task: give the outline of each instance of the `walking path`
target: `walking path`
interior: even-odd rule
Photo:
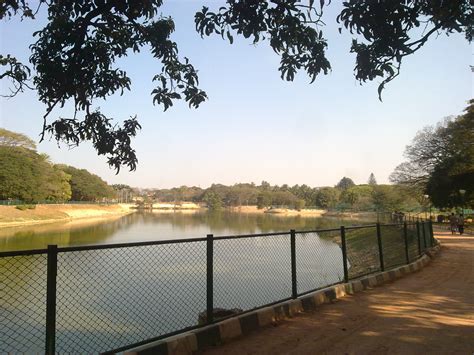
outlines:
[[[316,312],[302,314],[276,326],[263,329],[243,338],[222,346],[209,349],[202,354],[378,354],[474,354],[474,237],[466,237],[452,236],[447,233],[440,233],[436,235],[442,244],[441,253],[424,269],[418,273],[411,274],[390,284],[342,298],[334,304],[321,306]]]

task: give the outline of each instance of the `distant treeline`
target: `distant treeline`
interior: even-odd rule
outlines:
[[[272,185],[264,180],[258,185],[251,183],[241,183],[230,186],[215,183],[206,189],[184,186],[168,189],[135,189],[127,185],[109,185],[98,176],[85,170],[61,164],[53,164],[46,154],[37,153],[35,143],[25,135],[0,129],[0,200],[19,200],[30,202],[98,201],[131,202],[141,200],[148,202],[168,202],[177,203],[189,201],[205,205],[214,210],[224,207],[235,207],[247,205],[257,206],[261,209],[273,207],[284,207],[299,210],[306,207],[337,210],[378,211],[390,211],[397,210],[412,211],[428,207],[428,200],[406,187],[399,185],[378,185],[374,175],[370,175],[367,184],[357,185],[348,177],[344,177],[333,187],[311,187],[307,185]]]
[[[29,202],[47,201],[52,202],[65,202],[70,200],[79,201],[99,201],[117,196],[115,190],[98,176],[91,173],[84,169],[80,169],[61,164],[54,164],[50,161],[48,156],[37,152],[35,143],[25,135],[9,131],[4,129],[0,129],[0,200],[19,200]]]
[[[396,185],[378,185],[372,173],[367,184],[357,185],[349,178],[343,177],[335,187],[311,187],[307,185],[271,185],[265,181],[258,185],[251,183],[241,183],[230,186],[219,184],[214,184],[208,188],[192,187],[183,186],[169,189],[152,189],[147,191],[148,198],[161,202],[168,202],[191,201],[205,204],[212,209],[217,209],[221,207],[234,207],[246,205],[255,205],[259,208],[282,207],[297,209],[308,207],[326,209],[367,211],[418,210],[426,204],[422,196],[413,195],[413,192],[402,186]]]

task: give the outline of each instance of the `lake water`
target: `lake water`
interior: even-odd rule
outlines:
[[[56,351],[68,353],[90,353],[110,350],[197,325],[199,313],[206,309],[206,241],[196,241],[184,243],[68,252],[58,253]],[[304,217],[290,217],[222,212],[218,214],[200,213],[193,214],[177,213],[137,213],[97,223],[68,223],[1,230],[1,250],[41,249],[50,244],[66,245],[101,244],[132,241],[201,238],[212,232],[215,236],[302,230],[326,229],[343,225],[366,224],[360,221]],[[214,241],[214,306],[219,308],[248,310],[291,297],[291,267],[290,234],[219,240]],[[0,334],[0,352],[41,352],[44,348],[45,327],[46,255],[25,256],[0,258],[1,279],[0,318],[7,329]],[[343,279],[342,256],[337,233],[301,233],[296,235],[296,264],[298,292],[302,293],[339,282]]]
[[[223,211],[219,213],[198,212],[194,213],[135,213],[116,218],[101,220],[89,221],[85,220],[19,227],[0,228],[0,251],[26,250],[46,248],[48,244],[56,244],[60,246],[70,246],[96,244],[104,244],[140,241],[161,240],[187,238],[201,238],[212,232],[215,236],[277,232],[292,230],[308,230],[334,228],[344,225],[364,224],[371,221],[365,221],[350,219],[291,216],[281,216],[270,214],[247,214]]]

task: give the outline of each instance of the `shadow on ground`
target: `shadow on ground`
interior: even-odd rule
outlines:
[[[342,299],[334,304],[323,306],[314,312],[300,315],[276,326],[262,330],[236,341],[204,352],[208,354],[312,354],[331,353],[354,354],[417,354],[432,353],[455,354],[460,353],[471,354],[474,350],[474,237],[453,237],[449,236],[438,236],[442,244],[442,251],[425,269],[395,282]]]

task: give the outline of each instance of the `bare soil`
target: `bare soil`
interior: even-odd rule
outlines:
[[[270,213],[279,215],[283,216],[294,215],[298,215],[304,217],[306,216],[311,217],[319,217],[324,215],[328,211],[320,209],[319,210],[313,209],[302,209],[298,211],[293,209],[280,208],[266,209],[268,208],[260,209],[256,206],[240,206],[238,207],[230,207],[229,209],[236,212],[257,214]]]
[[[436,236],[442,244],[441,252],[425,269],[389,284],[346,297],[333,304],[321,306],[316,312],[305,313],[272,327],[262,329],[250,335],[219,347],[209,349],[202,354],[384,354],[473,354],[474,350],[474,237],[452,236],[442,232]]]
[[[18,226],[34,224],[38,224],[89,218],[103,218],[130,213],[129,205],[96,205],[80,204],[76,205],[58,204],[52,204],[50,205],[38,205],[33,209],[20,210],[13,206],[0,206],[0,228],[5,227]]]

